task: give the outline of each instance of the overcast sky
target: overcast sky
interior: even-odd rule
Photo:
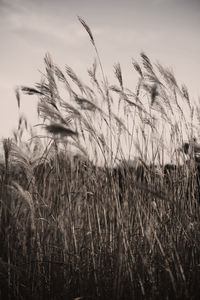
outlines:
[[[165,66],[173,68],[177,81],[187,85],[193,98],[197,98],[200,93],[200,0],[96,0],[0,0],[0,93],[1,97],[0,116],[0,136],[7,136],[18,124],[18,112],[14,89],[17,85],[26,85],[33,86],[34,82],[39,82],[41,77],[39,70],[43,70],[43,59],[46,52],[51,54],[55,63],[64,69],[66,64],[71,66],[84,81],[88,70],[94,60],[95,54],[87,34],[77,19],[77,15],[83,17],[90,26],[100,53],[104,69],[111,84],[116,83],[113,75],[113,63],[120,62],[124,76],[125,85],[130,89],[134,89],[136,75],[131,64],[132,58],[138,60],[140,52],[143,51],[151,58],[152,62],[159,62]],[[22,96],[22,109],[32,124],[37,124],[36,113],[37,98],[29,96]]]

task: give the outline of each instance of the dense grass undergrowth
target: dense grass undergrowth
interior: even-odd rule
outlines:
[[[91,81],[91,87],[83,83],[68,65],[63,73],[53,62],[48,54],[45,58],[46,72],[40,82],[33,88],[23,87],[15,91],[20,108],[20,92],[38,95],[38,113],[41,119],[41,127],[47,131],[44,135],[36,135],[30,132],[31,138],[25,143],[22,136],[27,125],[24,118],[20,118],[19,125],[12,139],[3,139],[2,158],[0,164],[0,299],[181,299],[199,299],[200,285],[200,227],[199,190],[198,147],[193,139],[194,135],[198,136],[199,107],[191,101],[186,86],[179,87],[172,72],[158,64],[154,67],[146,54],[141,53],[142,65],[133,60],[133,65],[140,77],[134,93],[124,87],[120,63],[114,66],[115,74],[119,84],[110,86],[106,79],[92,32],[83,19],[79,19],[89,35],[98,59],[88,71]],[[185,152],[180,150],[185,138],[190,142]],[[166,158],[175,165],[165,169]],[[130,166],[132,157],[135,157],[134,164]],[[96,70],[100,65],[100,73]]]

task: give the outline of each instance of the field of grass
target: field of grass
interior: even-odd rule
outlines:
[[[41,119],[40,127],[43,132],[37,135],[29,130],[30,138],[26,143],[23,139],[23,133],[27,127],[26,119],[20,117],[18,129],[14,132],[13,138],[3,140],[0,168],[0,299],[161,299],[199,299],[200,291],[200,219],[199,172],[196,161],[198,153],[194,149],[192,142],[187,155],[180,149],[185,140],[192,141],[194,136],[198,137],[199,108],[190,98],[187,88],[179,86],[172,72],[158,64],[154,66],[145,53],[141,53],[142,64],[133,61],[133,66],[140,76],[134,92],[124,87],[120,64],[115,64],[114,69],[119,85],[111,85],[107,82],[92,32],[86,23],[80,18],[80,22],[88,33],[96,52],[97,60],[88,71],[91,82],[90,86],[83,83],[68,65],[63,72],[47,54],[45,58],[45,73],[40,82],[33,87],[22,87],[15,91],[19,108],[21,92],[38,95],[38,113]],[[166,161],[175,164],[176,168],[168,172],[163,172]],[[138,179],[137,166],[142,166],[143,180]],[[130,160],[134,158],[134,168],[130,168]]]

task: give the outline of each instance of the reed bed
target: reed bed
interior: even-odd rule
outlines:
[[[82,82],[68,65],[63,72],[53,61],[48,53],[45,58],[45,72],[40,82],[33,87],[21,87],[15,91],[19,107],[22,92],[38,96],[38,113],[40,117],[41,134],[34,134],[23,117],[19,118],[19,125],[12,138],[3,140],[0,167],[0,238],[1,242],[0,259],[0,299],[6,299],[199,299],[200,263],[200,246],[199,172],[197,161],[198,152],[195,148],[194,136],[198,137],[199,108],[190,99],[189,92],[185,86],[180,87],[171,71],[158,64],[154,66],[146,54],[141,52],[141,64],[133,60],[133,66],[139,76],[138,83],[134,92],[124,87],[121,67],[119,63],[114,65],[114,71],[119,85],[110,85],[107,80],[91,29],[83,19],[78,19],[88,33],[98,59],[88,71],[91,82],[90,86]],[[181,146],[186,138],[190,143],[187,154]],[[31,138],[25,143],[23,133],[28,130]],[[167,160],[177,166],[171,169],[165,168]]]

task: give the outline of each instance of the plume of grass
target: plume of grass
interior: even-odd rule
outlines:
[[[22,86],[21,89],[25,94],[32,95],[36,95],[34,94],[39,95],[43,95],[43,93],[36,89],[35,88]]]
[[[83,88],[83,85],[80,80],[72,69],[71,67],[67,66],[66,67],[66,71],[68,75],[79,88],[82,94],[83,93],[85,92],[84,86]]]
[[[48,132],[53,134],[55,135],[59,134],[63,136],[73,137],[77,137],[78,135],[78,133],[74,131],[69,128],[67,128],[64,126],[60,124],[49,124],[51,125],[46,125],[45,128]]]
[[[141,68],[137,61],[133,60],[132,63],[134,68],[139,74],[141,78],[144,78],[144,76]]]
[[[103,79],[104,85],[104,87],[106,91],[106,100],[107,100],[109,116],[110,116],[111,109],[110,104],[109,89],[108,91],[107,85],[107,81],[104,73],[103,68],[99,54],[98,50],[96,46],[95,41],[93,37],[92,33],[89,27],[83,18],[82,18],[78,16],[78,18],[80,22],[83,26],[89,35],[92,43],[94,47],[97,57],[100,67]]]
[[[20,90],[18,86],[15,90],[15,93],[17,101],[18,109],[20,109],[20,91],[18,90]]]
[[[123,91],[123,83],[122,76],[121,67],[119,63],[118,63],[114,65],[114,71],[117,78],[119,82],[121,88]]]

